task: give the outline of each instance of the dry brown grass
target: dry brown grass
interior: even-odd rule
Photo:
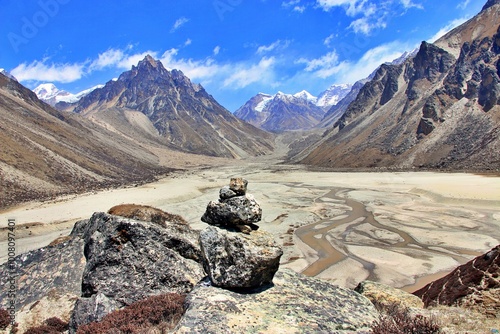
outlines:
[[[150,333],[153,331],[159,333],[167,333],[174,328],[184,312],[184,304],[185,296],[178,294],[173,293],[151,297],[135,303],[123,309],[111,313],[105,316],[102,321],[85,325],[78,328],[77,334],[94,334],[123,333]]]
[[[427,316],[420,314],[412,314],[408,308],[402,307],[398,304],[394,304],[389,306],[384,306],[380,317],[371,328],[373,334],[398,334],[402,333],[409,334],[433,334],[442,333],[441,329],[435,317],[433,316]]]
[[[460,307],[440,306],[428,309],[429,314],[433,316],[437,319],[438,323],[442,329],[443,333],[451,333],[455,334],[460,333],[494,333],[494,330],[500,330],[500,318],[495,318],[489,317],[482,313],[472,310]]]
[[[168,213],[156,208],[150,206],[131,204],[124,204],[115,206],[108,210],[109,214],[143,221],[152,222],[160,225],[165,227],[167,223],[171,223],[181,225],[188,225],[187,221],[182,217],[178,215]]]

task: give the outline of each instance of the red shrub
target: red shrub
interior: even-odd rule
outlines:
[[[130,305],[124,309],[113,312],[105,316],[100,322],[96,322],[81,326],[78,329],[77,334],[106,334],[113,330],[117,330],[126,334],[132,334],[141,332],[151,327],[161,325],[167,323],[171,325],[170,329],[174,327],[181,317],[184,312],[184,304],[185,296],[173,293],[148,298]]]

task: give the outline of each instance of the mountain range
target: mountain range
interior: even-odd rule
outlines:
[[[499,123],[500,105],[500,39],[499,26],[500,6],[497,1],[490,1],[477,16],[447,34],[433,44],[423,42],[416,55],[397,65],[382,65],[371,80],[363,86],[352,103],[321,139],[307,155],[301,162],[325,167],[355,168],[359,167],[412,168],[479,169],[485,170],[498,169],[500,165],[500,128]]]
[[[260,93],[253,97],[248,101],[234,113],[237,117],[255,126],[268,131],[279,132],[290,130],[304,130],[314,128],[325,117],[325,113],[331,106],[335,105],[344,98],[351,90],[352,86],[348,84],[333,85],[317,97],[304,90],[293,95],[280,92],[274,95]]]
[[[192,83],[180,70],[168,70],[158,61],[148,56],[116,79],[81,95],[80,99],[72,104],[73,97],[49,85],[38,87],[37,92],[65,111],[58,110],[40,100],[37,95],[10,77],[0,73],[0,138],[3,144],[0,149],[0,183],[4,191],[0,197],[2,207],[25,200],[47,198],[58,194],[79,192],[121,184],[146,181],[166,172],[180,160],[197,159],[198,164],[210,157],[236,159],[272,154],[276,144],[289,150],[289,161],[315,166],[337,168],[371,168],[473,170],[498,170],[500,166],[500,7],[499,0],[488,2],[477,16],[453,30],[433,44],[423,42],[417,52],[405,55],[395,62],[381,65],[372,76],[351,86],[332,86],[328,92],[317,98],[305,91],[292,95],[279,92],[274,95],[258,94],[252,98],[233,115],[216,101],[201,85]],[[329,110],[324,106],[336,102]],[[302,130],[282,134],[286,130]]]

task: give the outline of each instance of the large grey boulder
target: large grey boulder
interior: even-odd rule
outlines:
[[[123,306],[128,305],[152,295],[171,292],[185,293],[190,291],[197,282],[205,276],[199,261],[199,251],[197,242],[184,235],[175,236],[167,229],[154,223],[134,220],[102,213],[94,213],[88,224],[88,232],[84,237],[86,245],[85,254],[87,261],[82,280],[82,297],[89,297],[100,292],[107,296],[111,296]]]
[[[81,298],[74,310],[70,326],[72,333],[81,325],[93,319],[101,318],[112,309],[119,309],[150,296],[173,292],[188,293],[205,275],[201,262],[201,253],[198,241],[198,233],[190,229],[187,225],[165,222],[158,223],[141,221],[102,213],[95,213],[85,225],[75,226],[74,234],[80,236],[85,242],[84,253],[87,261],[81,282]]]
[[[236,289],[241,288],[253,288],[269,284],[272,282],[274,275],[279,267],[279,262],[283,252],[276,242],[271,234],[261,231],[253,231],[249,234],[228,231],[215,227],[209,227],[200,233],[200,241],[204,267],[211,280],[212,284],[220,287]]]
[[[188,296],[186,313],[174,332],[179,334],[184,333],[217,333],[221,334],[230,333],[369,333],[371,324],[378,319],[379,313],[368,299],[352,290],[340,287],[319,279],[307,277],[287,269],[280,269],[275,276],[273,285],[250,293],[240,293],[203,284],[196,287]]]

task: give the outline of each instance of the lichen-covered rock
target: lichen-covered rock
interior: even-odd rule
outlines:
[[[260,206],[252,195],[246,194],[247,195],[234,197],[218,202],[212,201],[208,204],[205,212],[201,219],[202,221],[212,225],[227,227],[235,227],[239,225],[249,225],[254,224],[260,221],[262,217],[262,210]]]
[[[282,249],[278,245],[270,233],[259,231],[254,231],[249,234],[244,234],[225,230],[214,227],[209,227],[200,233],[200,242],[203,258],[203,265],[213,284],[220,287],[237,289],[238,288],[253,288],[269,284],[271,283],[275,274],[279,267],[279,260],[283,253]]]
[[[238,196],[238,194],[232,190],[231,190],[229,186],[225,186],[221,188],[219,192],[219,197],[221,201],[223,201],[229,199],[233,197]]]
[[[383,307],[390,307],[394,305],[406,308],[423,308],[424,305],[421,299],[414,295],[387,285],[370,281],[364,281],[359,283],[355,290],[357,292],[368,298],[374,304]]]
[[[234,191],[238,196],[241,196],[246,194],[248,182],[246,179],[240,178],[232,178],[231,177],[229,186],[230,190]]]
[[[5,278],[0,281],[0,307],[6,307],[10,300],[8,297],[10,286],[7,278],[15,275],[16,279],[16,309],[19,310],[23,307],[27,306],[40,300],[45,297],[55,293],[61,295],[66,293],[76,295],[80,295],[81,285],[81,279],[86,263],[83,252],[84,246],[84,242],[79,238],[71,238],[71,239],[53,246],[49,246],[35,250],[16,256],[12,263],[14,272],[10,272],[8,262],[0,266],[0,277]]]
[[[160,223],[147,222],[96,212],[85,225],[81,224],[75,227],[74,234],[81,236],[85,243],[85,256],[87,261],[81,282],[81,298],[78,302],[73,314],[74,329],[92,319],[106,315],[110,310],[124,307],[149,296],[172,292],[187,293],[205,276],[201,262],[201,253],[198,241],[198,233],[190,229],[188,225],[165,222]],[[95,311],[101,313],[91,314]]]
[[[69,323],[70,333],[75,333],[79,326],[93,322],[101,321],[106,315],[118,309],[120,305],[112,299],[101,293],[97,293],[88,298],[82,298],[77,301],[75,306]]]
[[[94,213],[88,224],[88,230],[85,234],[85,254],[87,262],[82,281],[82,297],[90,297],[99,292],[112,297],[124,306],[154,294],[172,292],[184,293],[189,291],[204,275],[201,266],[198,262],[200,253],[196,240],[191,240],[189,235],[179,234],[175,236],[167,229],[150,222],[144,222],[101,213]]]
[[[235,292],[201,284],[194,289],[188,297],[187,302],[188,308],[183,318],[177,327],[174,333],[282,333],[368,333],[372,323],[377,319],[379,314],[373,305],[368,299],[350,289],[342,288],[322,280],[303,276],[287,269],[277,271],[273,286],[242,294]]]

